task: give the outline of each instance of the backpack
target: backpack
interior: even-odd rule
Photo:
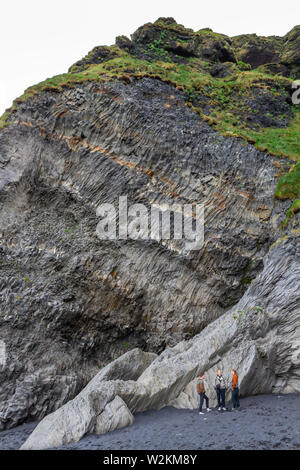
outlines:
[[[224,377],[222,375],[220,379],[218,375],[215,380],[215,389],[218,390],[226,390],[227,388],[226,382]],[[223,382],[224,387],[221,387],[221,383]]]
[[[198,382],[196,388],[198,394],[204,393],[205,391],[204,385],[203,382]]]

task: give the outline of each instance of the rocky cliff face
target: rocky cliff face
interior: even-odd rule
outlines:
[[[182,342],[172,348],[168,348],[158,357],[134,350],[124,355],[98,373],[76,398],[42,420],[23,445],[21,449],[43,449],[77,441],[85,434],[90,433],[102,434],[117,428],[132,424],[134,412],[160,408],[169,404],[181,408],[196,408],[198,401],[195,392],[196,388],[194,378],[206,371],[206,389],[213,403],[215,394],[212,386],[218,366],[227,372],[233,367],[239,371],[239,386],[242,395],[276,392],[299,392],[300,352],[299,348],[300,340],[300,293],[299,289],[300,269],[300,247],[299,238],[291,236],[272,248],[264,263],[264,269],[250,287],[237,305],[221,317],[213,322],[191,340]],[[128,376],[128,363],[133,363],[132,374]]]
[[[117,37],[116,46],[95,49],[65,74],[30,89],[3,118],[0,134],[0,336],[0,428],[10,427],[27,420],[40,419],[77,395],[98,370],[130,349],[138,347],[147,352],[159,353],[183,340],[189,340],[217,319],[222,326],[223,315],[240,300],[252,281],[259,275],[270,246],[281,237],[296,237],[299,221],[296,209],[287,224],[286,212],[300,189],[284,173],[294,176],[299,146],[298,110],[291,105],[290,78],[238,69],[237,49],[245,46],[245,39],[230,39],[207,30],[195,33],[166,18],[142,27],[129,39]],[[143,203],[149,210],[169,204],[203,203],[205,207],[205,243],[200,251],[188,251],[183,242],[171,240],[99,240],[96,234],[98,204],[108,202],[117,205],[120,195],[128,195],[128,204]],[[297,390],[298,372],[274,373],[263,389],[268,391],[275,382],[277,388]],[[283,187],[297,189],[274,200],[279,175],[289,180]],[[298,260],[293,253],[293,285],[299,285]],[[288,308],[287,290],[290,280],[281,283],[284,308]],[[292,312],[296,319],[300,300],[295,298]],[[173,398],[177,398],[188,382],[184,379]],[[262,304],[266,295],[262,289],[255,302]],[[290,264],[286,264],[282,279],[290,275]],[[279,255],[273,262],[273,271],[280,260]],[[292,339],[287,350],[295,348]],[[297,329],[293,322],[286,328]],[[203,350],[203,365],[207,359]],[[278,379],[282,375],[282,387]]]

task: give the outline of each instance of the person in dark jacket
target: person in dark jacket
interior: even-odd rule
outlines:
[[[226,383],[221,370],[217,370],[217,375],[215,379],[215,387],[217,395],[218,405],[218,411],[222,410],[226,411],[225,403],[225,399]]]
[[[232,409],[233,411],[238,410],[240,406],[239,397],[239,388],[238,377],[237,373],[235,369],[233,369],[231,370],[232,378]]]
[[[204,373],[203,375],[199,377],[199,379],[197,383],[197,393],[199,394],[200,398],[199,410],[199,414],[203,414],[202,410],[203,404],[204,398],[206,402],[206,408],[207,412],[211,411],[211,409],[209,407],[209,400],[206,394],[204,383],[205,377]]]

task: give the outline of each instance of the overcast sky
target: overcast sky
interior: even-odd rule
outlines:
[[[113,44],[117,35],[131,35],[141,24],[154,21],[161,16],[172,16],[179,23],[196,30],[206,27],[231,36],[243,33],[256,33],[262,35],[284,35],[294,26],[300,23],[300,1],[290,0],[285,3],[274,0],[153,0],[147,1],[139,0],[47,0],[0,0],[0,116],[12,103],[13,99],[21,95],[26,88],[56,74],[66,72],[69,66],[82,57],[96,45]]]

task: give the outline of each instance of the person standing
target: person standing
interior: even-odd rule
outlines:
[[[235,369],[233,369],[231,370],[232,378],[232,409],[233,411],[238,410],[240,406],[239,397],[239,388],[238,377],[237,373]]]
[[[218,405],[218,411],[222,410],[226,411],[225,403],[225,399],[226,383],[221,370],[217,370],[217,375],[215,379],[215,387],[217,395]]]
[[[199,410],[199,414],[203,414],[202,410],[204,398],[206,402],[206,411],[208,412],[212,410],[209,407],[209,400],[206,394],[204,384],[205,376],[203,373],[203,375],[199,377],[199,379],[197,383],[197,393],[198,393],[200,397]]]

